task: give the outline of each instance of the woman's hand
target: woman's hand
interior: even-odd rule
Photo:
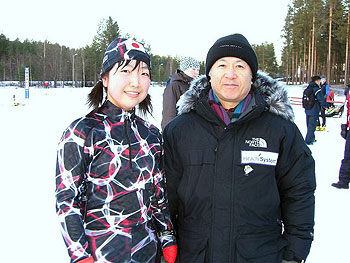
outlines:
[[[175,263],[175,262],[177,255],[177,245],[174,245],[167,247],[162,250],[163,252],[164,259],[169,263]]]

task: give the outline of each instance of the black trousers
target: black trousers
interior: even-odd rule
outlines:
[[[315,142],[315,135],[314,135],[317,124],[318,116],[316,115],[306,115],[307,133],[305,138],[305,142],[308,144],[313,142],[314,140]]]
[[[344,159],[342,160],[340,169],[339,174],[339,181],[344,181],[342,182],[349,183],[350,181],[350,130],[347,134],[345,146],[344,155]]]
[[[321,107],[320,111],[320,115],[322,119],[322,126],[325,126],[326,124],[326,123],[325,108],[323,107]],[[321,126],[320,123],[320,121],[318,125]]]

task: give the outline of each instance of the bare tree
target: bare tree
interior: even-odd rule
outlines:
[[[346,52],[345,65],[345,69],[344,86],[346,86],[349,82],[350,84],[349,77],[349,69],[350,63],[349,54],[349,50],[350,32],[350,0],[348,0],[348,15],[347,28],[346,33],[347,31],[346,44]]]
[[[314,73],[314,62],[315,46],[315,18],[316,14],[315,16],[315,11],[313,11],[313,15],[312,30],[312,34],[311,51],[311,57],[310,74],[310,78]],[[313,10],[315,9],[314,7]]]
[[[328,45],[328,49],[327,66],[327,75],[328,79],[331,79],[331,52],[332,34],[332,24],[333,6],[332,2],[334,1],[330,0],[329,5],[329,32]]]

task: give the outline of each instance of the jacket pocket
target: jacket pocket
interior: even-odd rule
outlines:
[[[283,252],[283,248],[289,244],[279,234],[273,233],[262,233],[264,234],[250,235],[242,236],[238,237],[236,245],[237,249],[237,263],[265,263],[267,262],[272,263],[280,263],[282,260]]]
[[[194,225],[190,231],[187,229],[179,230],[178,245],[178,258],[179,262],[207,262],[208,244],[208,239],[207,235],[203,234],[203,231],[198,231]]]
[[[212,175],[214,174],[215,152],[207,149],[197,149],[183,152],[184,168],[183,175],[177,190],[179,198],[183,204],[183,217],[189,217],[193,220],[194,215],[198,218],[202,218],[204,211],[208,210],[210,205],[212,186]]]
[[[192,149],[194,150],[189,150],[184,152],[183,154],[183,158],[184,166],[189,166],[204,165],[208,164],[209,165],[213,165],[215,162],[215,154],[214,150],[202,149]]]

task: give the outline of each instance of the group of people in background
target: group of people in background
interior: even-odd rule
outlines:
[[[148,92],[151,80],[151,59],[143,44],[131,39],[117,38],[106,49],[100,72],[101,79],[89,93],[90,113],[74,121],[64,132],[58,146],[56,173],[56,208],[62,233],[72,263],[114,263],[139,262],[160,263],[162,259],[169,263],[212,263],[221,262],[290,263],[305,262],[313,240],[315,199],[315,162],[308,146],[316,142],[314,131],[326,129],[326,120],[323,108],[329,108],[326,98],[331,92],[324,76],[313,76],[309,84],[315,93],[316,103],[312,109],[306,110],[307,132],[305,140],[294,122],[294,114],[284,85],[258,70],[257,56],[248,40],[242,34],[232,34],[218,39],[207,52],[204,76],[199,76],[200,63],[192,57],[182,58],[179,66],[164,91],[161,130],[143,119],[145,115],[152,112],[151,98]],[[350,177],[350,132],[346,137],[345,157],[342,163],[339,180],[333,187],[348,188]],[[347,127],[349,127],[349,91],[347,91],[348,104]],[[321,113],[322,123],[318,120]]]
[[[315,135],[315,131],[324,131],[326,127],[326,116],[325,112],[329,107],[333,106],[334,94],[331,90],[329,85],[326,80],[325,74],[320,76],[316,75],[312,77],[311,81],[307,87],[312,87],[315,98],[315,102],[314,106],[310,109],[305,109],[306,116],[307,132],[305,138],[305,143],[308,145],[312,145],[316,142]],[[349,189],[350,175],[350,137],[350,133],[346,132],[350,129],[350,97],[349,93],[350,85],[348,85],[344,92],[346,103],[347,112],[346,123],[342,125],[343,128],[342,133],[342,137],[346,140],[343,161],[342,159],[339,174],[339,178],[338,182],[332,184],[332,186],[341,189]],[[320,116],[322,120],[322,125],[319,119]]]

